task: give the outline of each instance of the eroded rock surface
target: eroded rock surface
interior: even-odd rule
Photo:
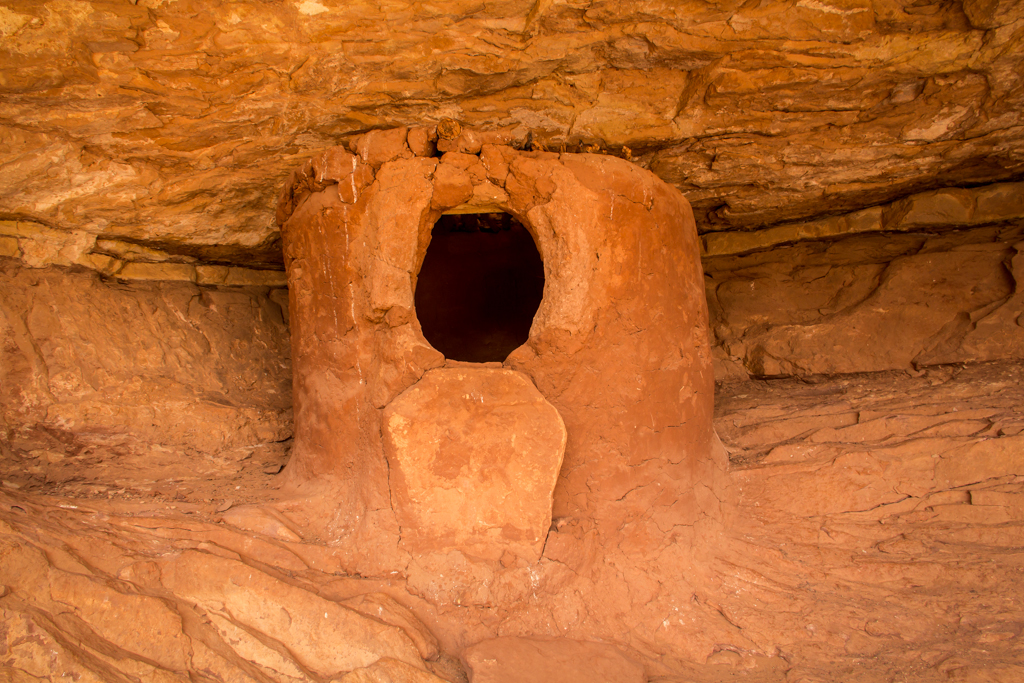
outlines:
[[[260,469],[285,461],[285,444],[291,436],[291,384],[286,302],[278,291],[249,287],[215,289],[180,283],[156,282],[125,286],[90,273],[55,269],[27,269],[11,259],[0,258],[0,415],[8,484],[21,487],[61,484],[71,496],[132,491],[134,495],[176,495],[183,488],[201,486],[206,476],[218,477],[230,472],[245,480],[265,478]],[[85,491],[79,485],[83,468],[110,482],[108,489]]]
[[[727,524],[736,533],[717,560],[722,614],[759,643],[771,642],[795,664],[790,678],[870,680],[902,675],[915,680],[1013,680],[1023,675],[1021,639],[1024,616],[1011,584],[1019,582],[1022,570],[1015,550],[1024,542],[1024,466],[1021,364],[1010,363],[934,368],[913,379],[904,373],[877,373],[810,384],[792,381],[726,383],[719,398],[717,427],[738,466],[733,480],[740,494],[735,516]],[[826,653],[836,658],[832,669],[809,661]],[[807,632],[809,641],[779,633]],[[862,670],[866,657],[872,660],[873,674]]]
[[[1024,358],[1024,302],[1022,298],[1024,225],[1019,220],[937,234],[928,230],[931,224],[897,235],[855,235],[836,240],[798,243],[736,255],[725,255],[705,258],[708,296],[716,339],[716,373],[719,380],[745,375],[757,377],[800,376],[918,368],[946,364]]]
[[[791,0],[783,3],[535,2],[416,4],[293,2],[99,2],[7,3],[0,8],[0,309],[3,492],[0,502],[0,666],[4,677],[20,679],[291,681],[463,680],[451,655],[496,636],[565,636],[632,647],[651,678],[664,681],[973,681],[1022,679],[1021,628],[1021,342],[1022,12],[1019,2],[967,0],[956,3]],[[405,201],[420,196],[434,211],[506,207],[518,181],[536,196],[587,190],[609,221],[649,210],[644,191],[606,197],[593,189],[614,163],[578,166],[549,186],[529,171],[562,153],[595,152],[630,158],[689,195],[704,239],[718,364],[724,384],[717,425],[732,456],[695,473],[689,463],[651,458],[679,440],[673,417],[648,413],[643,394],[665,404],[686,400],[650,379],[643,366],[578,352],[578,326],[551,341],[575,369],[544,374],[521,355],[516,361],[564,416],[570,434],[563,479],[541,560],[479,564],[456,552],[431,564],[351,539],[394,535],[375,414],[441,359],[417,345],[406,368],[389,373],[408,345],[383,342],[379,333],[413,327],[403,287],[422,234],[372,259],[346,261],[338,245],[323,251],[324,264],[380,277],[364,302],[332,283],[335,316],[314,316],[301,323],[337,368],[299,389],[331,398],[342,415],[303,436],[373,453],[367,462],[324,446],[327,459],[368,486],[346,492],[353,513],[311,531],[307,506],[276,499],[271,479],[286,457],[288,372],[282,325],[262,288],[282,285],[273,203],[290,167],[313,155],[281,206],[347,212],[371,191],[394,191],[392,206],[360,238],[410,218]],[[637,434],[575,443],[573,434],[605,434],[607,388],[632,407],[611,419]],[[670,346],[694,347],[686,335],[668,335],[665,346],[617,347],[614,358],[651,352],[651,367],[672,367]],[[533,201],[511,207],[553,232],[586,213],[547,210]],[[601,260],[641,276],[658,252],[601,251]],[[375,337],[357,353],[337,339],[368,319]],[[666,326],[640,314],[602,321],[633,332]],[[173,567],[207,567],[206,593],[175,576]],[[346,628],[311,629],[323,604]],[[509,143],[534,155],[516,165],[493,149]],[[608,294],[649,296],[641,277]],[[568,244],[545,255],[589,255],[588,245]],[[282,618],[278,596],[288,596],[299,619]],[[364,382],[374,387],[363,402],[345,391]]]
[[[165,246],[210,262],[225,259],[240,265],[273,257],[273,199],[292,164],[318,150],[376,129],[434,125],[442,116],[458,119],[467,127],[515,132],[512,137],[552,150],[593,148],[635,158],[691,197],[701,230],[747,229],[871,206],[939,186],[966,186],[1022,177],[1021,6],[1010,0],[948,3],[791,0],[754,7],[742,2],[474,2],[459,0],[438,8],[409,3],[237,2],[7,3],[3,16],[0,214],[34,220],[84,241],[110,235]],[[476,151],[482,142],[470,136],[440,151]]]
[[[409,610],[393,621],[394,608],[369,615],[332,597],[329,552],[305,557],[246,534],[186,518],[164,519],[101,515],[95,510],[74,512],[0,494],[0,615],[0,669],[15,680],[50,680],[55,676],[107,683],[120,680],[175,681],[189,680],[306,682],[328,680],[365,681],[436,681],[409,631],[428,632]],[[355,590],[361,599],[387,605],[390,598],[375,596],[369,583]]]

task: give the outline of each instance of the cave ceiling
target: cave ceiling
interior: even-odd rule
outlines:
[[[684,192],[693,204],[700,232],[743,231],[862,209],[935,188],[971,186],[1024,178],[1024,11],[1018,3],[981,0],[959,2],[839,0],[748,2],[532,0],[452,0],[444,3],[317,0],[221,2],[178,0],[102,1],[0,2],[0,220],[33,222],[51,230],[125,240],[212,261],[270,263],[279,260],[273,206],[289,172],[309,154],[375,128],[433,125],[444,116],[483,129],[508,129],[537,148],[571,151],[586,149],[632,158]]]

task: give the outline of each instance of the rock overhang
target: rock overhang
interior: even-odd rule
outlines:
[[[827,3],[782,3],[753,10],[740,4],[673,7],[538,5],[532,2],[482,6],[457,2],[439,13],[360,4],[320,10],[298,3],[213,3],[196,14],[181,2],[110,6],[100,2],[81,5],[81,13],[48,3],[11,9],[5,43],[4,188],[0,193],[0,214],[86,240],[97,236],[139,243],[209,263],[275,266],[272,202],[287,165],[319,149],[375,130],[432,125],[447,115],[472,128],[505,129],[548,150],[594,150],[631,157],[689,195],[702,232],[735,232],[851,212],[945,186],[965,186],[1021,179],[1019,46],[1018,9],[1008,2],[941,5],[924,12],[912,6],[855,4],[836,13]]]

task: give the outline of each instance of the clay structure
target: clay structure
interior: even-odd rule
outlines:
[[[1024,110],[1024,4],[1018,0],[561,1],[26,0],[0,3],[0,681],[291,683],[892,683],[1024,682]]]
[[[671,485],[660,490],[670,515],[685,519],[695,504],[694,489],[713,456],[713,378],[698,244],[690,206],[676,190],[628,161],[608,156],[520,151],[485,133],[466,131],[439,144],[451,151],[436,153],[434,130],[402,129],[369,132],[347,149],[335,146],[314,157],[293,175],[278,205],[289,281],[295,406],[295,443],[285,476],[296,493],[318,503],[321,537],[360,539],[369,549],[367,563],[386,565],[407,552],[422,557],[459,551],[471,561],[539,561],[553,517],[583,520],[613,535],[637,506],[623,503],[617,480],[639,486],[671,473]],[[446,357],[425,338],[418,314],[417,280],[439,220],[446,215],[487,214],[500,223],[505,214],[534,242],[543,265],[543,293],[525,340],[497,362],[472,363]],[[472,269],[479,257],[470,247],[444,267]]]

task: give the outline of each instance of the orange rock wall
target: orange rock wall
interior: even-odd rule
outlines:
[[[557,519],[537,566],[482,570],[454,557],[448,565],[409,565],[403,589],[421,605],[443,605],[434,626],[452,651],[496,633],[489,619],[498,614],[501,634],[561,633],[573,638],[621,641],[650,657],[666,655],[694,661],[729,661],[751,651],[809,658],[822,647],[854,656],[900,652],[899,647],[946,648],[943,633],[957,627],[971,638],[989,638],[985,607],[935,578],[915,534],[954,534],[964,545],[954,558],[973,558],[979,532],[1015,548],[1020,532],[1008,526],[1020,508],[991,502],[1018,499],[1013,477],[1019,470],[1019,401],[1009,395],[994,427],[990,395],[1019,387],[1016,376],[979,379],[969,385],[980,406],[964,411],[961,396],[928,388],[942,378],[927,369],[907,407],[859,407],[809,387],[803,404],[766,420],[779,401],[742,389],[719,428],[733,457],[733,478],[736,510],[720,533],[705,518],[716,502],[705,493],[704,506],[684,521],[658,501],[658,489],[671,484],[671,468],[662,468],[657,479],[624,491],[620,507],[640,512],[620,519],[622,535],[570,515]],[[20,451],[58,450],[62,439],[95,446],[138,438],[172,445],[195,458],[247,445],[250,439],[287,437],[287,332],[270,304],[281,296],[262,289],[204,288],[182,283],[119,283],[81,272],[25,268],[5,259],[2,274],[5,445]],[[825,297],[850,297],[852,310],[879,334],[917,310],[928,311],[940,331],[964,309],[974,326],[962,338],[993,357],[1019,358],[1012,342],[1019,326],[1019,229],[1011,219],[995,225],[900,235],[863,235],[704,258],[709,280],[719,284],[710,298],[713,325],[752,320],[741,339],[768,339],[817,319]],[[822,566],[849,579],[857,592],[878,579],[863,553],[897,554],[891,573],[913,570],[914,584],[942,593],[950,616],[966,608],[974,621],[938,620],[927,595],[914,603],[890,586],[861,597],[848,615],[842,586],[833,600],[791,581]],[[872,352],[848,341],[838,351],[817,325],[808,324],[803,356],[781,354],[801,373],[832,358],[845,358],[856,371],[877,357],[909,370],[920,352],[899,345],[923,338],[895,330]],[[853,513],[869,518],[847,560],[821,554],[820,516],[844,519]],[[879,450],[877,443],[894,429],[912,436],[926,428],[945,440]],[[1005,596],[1006,564],[994,573],[986,554],[975,561],[992,596]],[[900,472],[899,512],[923,528],[878,524],[894,501],[892,472]],[[914,404],[940,400],[965,424],[948,426],[944,414],[917,420]],[[61,380],[97,366],[113,377],[71,390]],[[950,560],[956,587],[977,583],[970,561]],[[451,571],[474,583],[476,591],[452,590],[437,580]],[[946,461],[933,477],[926,467],[940,445]],[[352,571],[348,558],[333,554],[329,572]],[[37,634],[16,612],[7,612],[18,633]],[[715,556],[693,542],[701,537],[721,540]],[[903,395],[898,387],[864,390],[867,397]],[[203,598],[180,581],[172,586],[194,603]],[[102,632],[129,650],[146,645],[119,639],[120,631]],[[885,289],[885,271],[912,274]],[[870,305],[872,288],[884,291],[891,303]],[[795,538],[805,538],[806,557],[789,549]],[[916,624],[939,624],[927,631],[900,616],[912,608]],[[794,489],[816,487],[814,496],[793,496]],[[194,543],[205,542],[213,527],[203,527]],[[730,368],[747,375],[740,355]],[[964,491],[980,475],[992,480]],[[21,596],[26,584],[5,580]],[[770,607],[800,605],[797,612]],[[831,531],[834,544],[848,537]],[[728,539],[742,534],[742,548]],[[813,431],[808,443],[793,443]]]
[[[11,259],[0,260],[0,444],[17,451],[95,451],[100,458],[116,458],[122,445],[132,451],[152,445],[185,453],[200,462],[264,443],[283,441],[291,436],[291,380],[287,326],[280,291],[256,287],[205,288],[178,282],[121,283],[102,279],[94,273],[54,268],[28,269]]]
[[[112,444],[127,437],[208,453],[286,437],[290,434],[291,379],[284,290],[255,287],[200,287],[184,282],[106,280],[85,271],[24,268],[14,259],[1,259],[3,360],[0,402],[8,445],[41,450],[62,440]],[[716,379],[787,376],[908,369],[937,364],[1024,358],[1022,286],[1021,221],[1013,218],[985,225],[941,230],[923,227],[895,232],[869,232],[823,241],[805,240],[764,247],[748,241],[746,253],[709,253],[703,257],[714,341]],[[709,251],[728,249],[722,242],[708,244]]]
[[[288,437],[290,430],[291,381],[284,290],[255,287],[199,287],[187,282],[108,280],[82,270],[24,268],[15,259],[0,259],[3,358],[0,402],[8,443],[43,448],[61,439],[114,443],[125,435],[205,452]],[[910,229],[868,232],[825,240],[791,239],[775,245],[757,244],[756,235],[738,235],[740,253],[729,253],[729,243],[709,241],[703,261],[714,343],[716,379],[860,372],[921,367],[936,364],[1024,358],[1022,228],[1021,220],[1011,215],[1004,220],[966,227],[918,223]],[[788,227],[782,237],[798,236]]]
[[[244,1],[114,3],[96,0],[79,4],[13,3],[3,21],[5,39],[0,47],[5,103],[0,128],[0,215],[28,217],[87,243],[98,235],[183,247],[193,254],[245,264],[273,252],[273,199],[293,162],[371,129],[435,124],[441,116],[456,116],[466,125],[488,129],[515,128],[555,151],[563,144],[594,146],[619,154],[624,147],[692,201],[701,231],[746,230],[874,205],[944,184],[964,186],[1020,178],[1024,170],[1021,8],[1014,0],[968,0],[950,3],[903,0],[785,1],[754,6],[741,0],[714,2],[559,2],[453,0],[440,7],[355,0],[337,6],[320,2],[273,3]]]
[[[799,243],[743,255],[705,258],[707,292],[716,338],[716,378],[828,375],[887,370],[915,370],[928,366],[955,363],[1024,359],[1024,222],[938,233],[864,234],[826,242]]]

